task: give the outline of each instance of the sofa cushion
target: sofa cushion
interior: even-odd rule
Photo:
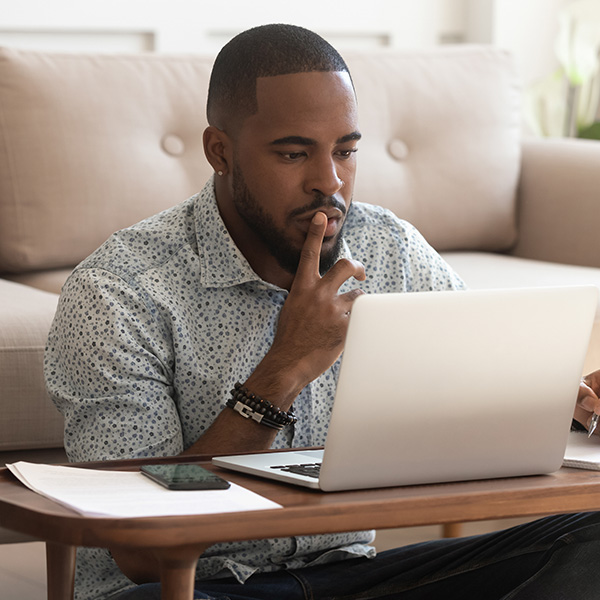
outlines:
[[[492,253],[464,252],[448,252],[441,255],[463,279],[469,288],[476,289],[511,288],[561,286],[566,285],[594,285],[600,288],[600,268],[561,264]],[[597,309],[596,320],[600,321],[600,304]]]
[[[437,250],[507,250],[516,240],[516,192],[520,166],[520,90],[513,62],[507,52],[489,47],[456,46],[426,51],[366,53],[347,56],[358,95],[360,127],[364,137],[360,144],[356,199],[382,205],[415,225]]]
[[[19,273],[4,273],[2,278],[45,291],[60,294],[63,285],[72,271],[71,267],[66,269],[52,269],[37,271],[27,271]]]
[[[20,449],[59,447],[63,445],[63,420],[47,394],[42,370],[44,350],[49,329],[57,306],[58,296],[15,283],[0,279],[0,379],[1,385],[0,392],[0,451]]]
[[[205,127],[205,101],[212,60],[206,57],[147,55],[103,55],[57,54],[0,48],[0,271],[14,272],[73,266],[100,245],[112,232],[178,203],[200,189],[211,172],[203,155],[202,134]]]
[[[469,288],[474,289],[541,287],[569,285],[594,285],[600,288],[600,268],[560,264],[491,253],[465,252],[449,252],[443,254],[443,258],[452,266],[463,279]],[[597,369],[600,364],[600,304],[597,309],[583,372],[588,373]],[[552,324],[548,323],[548,329],[551,333]]]

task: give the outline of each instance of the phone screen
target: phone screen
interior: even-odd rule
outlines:
[[[230,487],[230,483],[208,470],[196,464],[187,463],[181,464],[171,464],[145,465],[141,467],[141,472],[153,480],[167,488],[173,490],[205,490],[226,489]]]

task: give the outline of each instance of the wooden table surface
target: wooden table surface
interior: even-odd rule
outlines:
[[[197,556],[193,547],[211,543],[286,536],[447,523],[594,510],[600,510],[600,472],[564,468],[550,475],[368,490],[325,493],[227,471],[212,466],[206,458],[186,456],[162,462],[199,462],[222,476],[282,505],[283,509],[222,514],[141,518],[94,517],[81,515],[31,491],[17,481],[7,469],[0,469],[0,525],[48,541],[49,579],[49,599],[65,597],[65,589],[72,585],[73,549],[77,546],[138,548],[160,549],[166,555],[180,556],[182,548],[188,550],[183,566],[163,577],[175,577],[163,592],[163,598],[178,600],[192,598],[188,589],[193,583],[193,570]],[[146,461],[120,461],[84,465],[113,469],[136,470]],[[188,571],[189,586],[180,583],[181,569]]]

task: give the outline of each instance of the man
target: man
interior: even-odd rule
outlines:
[[[381,208],[351,203],[360,133],[354,90],[348,69],[340,55],[319,36],[298,27],[273,25],[253,29],[234,38],[220,53],[213,68],[207,108],[209,124],[204,137],[206,155],[216,173],[198,196],[116,235],[75,270],[64,288],[55,322],[49,337],[45,369],[49,391],[65,417],[65,446],[71,460],[147,457],[188,453],[233,452],[324,444],[349,316],[354,300],[360,293],[462,289],[463,283],[412,227]],[[596,514],[554,518],[503,533],[466,540],[444,540],[374,556],[371,531],[223,544],[206,548],[197,565],[197,598],[434,598],[505,598],[520,586],[527,590],[510,598],[557,597],[555,574],[569,591],[596,583],[599,578],[575,577],[573,553],[580,552],[579,568],[598,571],[586,553],[600,552]],[[120,572],[107,550],[79,551],[76,598],[150,599],[161,596],[158,583],[136,586]],[[152,555],[115,553],[116,563],[136,582],[156,582],[158,577]],[[252,394],[272,403],[267,426],[242,417],[226,404],[236,383],[236,399],[252,408]],[[588,419],[599,402],[593,390],[587,386],[580,419]]]

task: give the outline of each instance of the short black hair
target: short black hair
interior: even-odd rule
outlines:
[[[319,35],[302,27],[284,24],[270,24],[253,28],[239,34],[226,44],[218,54],[213,67],[210,80],[207,105],[207,118],[209,124],[224,129],[224,121],[230,119],[243,120],[257,111],[256,88],[256,78],[308,72],[346,72],[350,75],[347,65],[336,49]]]

